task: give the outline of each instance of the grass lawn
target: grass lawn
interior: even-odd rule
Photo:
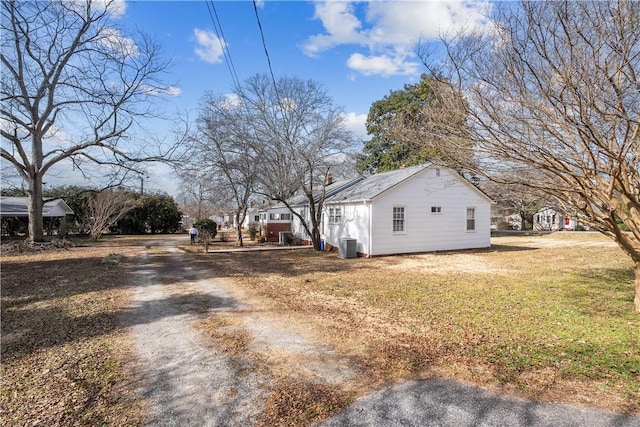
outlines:
[[[357,365],[359,375],[336,391],[355,398],[377,388],[403,379],[433,377],[454,378],[534,399],[578,404],[620,412],[640,414],[640,315],[633,313],[633,265],[615,244],[595,233],[559,233],[543,236],[510,236],[494,238],[490,250],[426,254],[365,259],[341,259],[334,253],[316,253],[311,250],[205,254],[200,247],[182,246],[194,266],[209,268],[261,304],[286,318]],[[132,259],[153,236],[134,238],[118,238],[65,250],[11,255],[2,253],[2,386],[0,390],[0,425],[87,425],[144,425],[145,405],[137,398],[128,365],[132,350],[122,320],[132,302],[127,274]],[[282,398],[283,405],[297,404]],[[287,408],[272,408],[282,414]]]
[[[126,365],[132,354],[126,329],[122,324],[122,315],[129,309],[131,297],[126,275],[126,265],[140,249],[135,241],[104,241],[97,244],[81,239],[73,249],[19,254],[2,254],[1,368],[2,382],[0,389],[0,425],[12,426],[33,425],[53,426],[58,425],[144,425],[144,405],[136,395]]]
[[[640,316],[633,313],[633,264],[613,242],[595,233],[557,233],[545,236],[494,237],[491,250],[425,254],[365,259],[339,259],[335,253],[289,252],[202,255],[203,260],[257,296],[268,297],[282,313],[297,313],[299,322],[313,322],[319,340],[330,343],[340,353],[358,361],[364,374],[353,387],[360,393],[403,378],[439,376],[460,379],[529,398],[586,405],[621,412],[640,413]]]

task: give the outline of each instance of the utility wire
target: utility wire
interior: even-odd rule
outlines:
[[[277,86],[272,67],[270,58],[266,44],[263,30],[259,16],[257,6],[256,0],[253,0],[253,4],[256,18],[260,33],[262,42],[264,49],[270,73],[276,94],[277,94]]]
[[[206,2],[208,11],[221,47],[225,60],[235,88],[239,91],[240,84],[231,56],[230,52],[227,45],[219,18],[213,0],[209,0]]]

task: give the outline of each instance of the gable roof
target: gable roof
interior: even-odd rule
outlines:
[[[381,173],[370,176],[352,186],[345,189],[326,198],[326,203],[355,202],[368,201],[391,189],[399,184],[429,168],[435,165],[426,163],[418,165]],[[452,169],[441,166],[436,167],[448,170],[463,183],[478,193],[484,198],[491,203],[495,203],[489,196],[458,173]]]
[[[336,194],[336,192],[326,199],[327,202],[356,201],[370,200],[422,171],[428,167],[428,163],[419,165],[408,167],[372,175],[364,179],[352,186]]]
[[[11,216],[28,216],[28,207],[29,197],[10,197],[2,196],[0,199],[0,214],[2,217]],[[43,206],[43,217],[59,217],[74,213],[72,209],[65,203],[63,199],[56,199],[45,202]]]

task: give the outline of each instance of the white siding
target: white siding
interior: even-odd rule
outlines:
[[[446,169],[439,169],[439,177],[434,167],[423,171],[377,197],[373,199],[372,218],[371,255],[377,255],[490,247],[490,201],[468,184],[455,177]],[[393,206],[405,208],[405,232],[393,232]],[[467,208],[475,208],[475,231],[467,231]],[[431,206],[442,208],[440,213],[431,213]]]
[[[323,226],[324,232],[323,236],[326,242],[338,248],[341,239],[346,238],[357,239],[357,249],[358,253],[369,254],[369,204],[362,203],[353,204],[331,204],[330,207],[340,207],[342,211],[342,219],[340,223],[336,224],[329,224],[328,206],[325,210],[323,217]]]
[[[291,230],[294,236],[295,236],[302,240],[311,240],[311,238],[302,225],[301,221],[296,215],[292,215],[292,221]],[[308,225],[310,225],[309,215],[309,211],[308,207],[296,207],[295,210],[303,216]]]

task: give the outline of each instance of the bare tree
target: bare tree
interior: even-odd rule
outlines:
[[[97,241],[106,230],[117,222],[121,218],[130,211],[136,207],[137,203],[136,194],[126,191],[109,189],[96,193],[87,199],[84,221],[89,230],[92,239]]]
[[[347,130],[341,109],[336,106],[323,87],[314,81],[295,78],[281,78],[275,82],[266,75],[257,75],[248,79],[238,95],[249,112],[254,135],[251,140],[260,165],[258,175],[262,193],[273,200],[285,204],[294,216],[298,218],[307,235],[311,238],[315,250],[321,250],[320,227],[325,196],[325,185],[332,166],[341,163],[353,149],[353,135]],[[300,212],[291,206],[290,201],[293,194],[301,194],[307,202],[308,214]]]
[[[294,78],[283,78],[275,81],[268,75],[255,75],[235,90],[233,96],[222,97],[209,94],[204,97],[200,118],[200,136],[193,138],[192,163],[222,188],[227,188],[223,193],[230,195],[236,210],[236,223],[241,223],[253,198],[258,195],[283,203],[300,222],[316,249],[320,250],[320,227],[326,178],[333,164],[352,163],[352,135],[345,127],[343,114],[318,83]],[[290,202],[294,195],[302,195],[308,207],[308,215],[293,208]]]
[[[193,153],[190,149],[189,154],[190,159],[188,163],[180,164],[176,165],[176,171],[180,180],[180,192],[177,199],[181,205],[181,210],[195,221],[203,218],[207,218],[212,215],[215,209],[214,203],[216,194],[215,190],[211,184],[210,177],[196,167],[193,167]]]
[[[519,4],[498,4],[493,20],[495,31],[491,34],[460,35],[445,41],[450,68],[449,78],[467,98],[471,137],[484,161],[481,172],[488,174],[513,166],[533,167],[544,175],[544,179],[521,183],[543,190],[580,213],[582,222],[612,238],[635,262],[635,311],[640,312],[640,80],[640,3],[620,1],[555,2],[523,2]]]
[[[29,240],[36,241],[43,240],[42,197],[43,178],[57,165],[66,162],[69,169],[74,168],[87,175],[97,170],[105,174],[114,173],[119,181],[127,170],[135,170],[140,161],[163,158],[161,153],[144,153],[141,145],[124,144],[141,117],[152,115],[150,100],[155,95],[166,93],[167,88],[158,80],[169,64],[160,61],[160,48],[142,34],[138,39],[126,37],[112,25],[119,3],[114,1],[55,1],[2,1],[1,101],[2,137],[1,158],[10,163],[28,184],[29,203]]]
[[[247,110],[234,99],[209,93],[204,96],[198,122],[199,126],[198,136],[194,140],[192,151],[192,166],[196,167],[199,173],[206,175],[217,190],[218,201],[222,203],[224,195],[233,207],[236,226],[236,241],[238,246],[243,246],[242,230],[241,225],[244,221],[251,201],[255,194],[258,184],[258,171],[259,166],[257,154],[254,145],[250,143],[253,133],[253,123],[247,119]]]

